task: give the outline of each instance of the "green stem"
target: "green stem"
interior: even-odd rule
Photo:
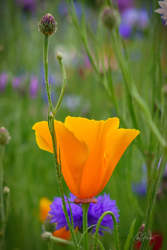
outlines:
[[[66,84],[66,73],[63,63],[62,58],[59,58],[58,60],[63,76],[63,82],[60,96],[57,104],[56,107],[53,112],[53,115],[54,117],[57,112],[61,103],[62,99],[63,98]]]
[[[48,98],[49,110],[53,112],[53,107],[51,99],[50,89],[49,84],[49,78],[48,63],[48,57],[49,41],[49,36],[44,36],[44,41],[43,45],[44,43],[43,50],[43,59],[44,69],[45,81],[47,96]]]
[[[49,85],[49,81],[48,62],[48,56],[49,40],[49,36],[44,36],[44,40],[43,57],[44,70],[45,78],[46,91],[47,93],[49,106],[48,119],[48,123],[50,132],[52,139],[53,150],[54,162],[56,171],[56,175],[58,183],[59,192],[62,200],[63,205],[63,209],[72,237],[73,240],[76,248],[77,250],[77,243],[76,236],[74,230],[71,225],[70,220],[68,216],[67,210],[64,198],[64,194],[63,190],[61,174],[60,166],[57,159],[57,147],[56,132],[54,128],[54,116],[60,104],[64,93],[65,81],[64,79],[62,91],[57,105],[54,111],[53,112],[53,106],[51,98],[51,93]],[[62,61],[60,60],[62,62],[59,62],[61,68],[63,72],[63,77],[65,80],[65,69],[64,69]]]
[[[89,250],[88,238],[87,223],[87,215],[88,209],[90,204],[88,203],[84,204],[82,204],[83,216],[83,228],[84,238],[83,236],[84,240],[83,238],[84,244],[84,250]]]
[[[59,191],[62,201],[63,207],[63,211],[65,215],[68,226],[72,236],[72,238],[74,242],[76,249],[78,248],[77,245],[76,236],[74,230],[71,225],[70,220],[68,216],[68,214],[64,197],[64,193],[63,189],[61,173],[59,170],[59,164],[57,158],[57,150],[56,133],[54,127],[54,116],[51,121],[51,134],[52,138],[53,148],[54,153],[53,154],[54,158],[54,162],[56,170],[56,175],[58,183]]]
[[[116,243],[116,250],[117,250],[121,249],[119,248],[119,244],[118,229],[117,224],[115,216],[112,212],[108,211],[106,212],[104,212],[99,219],[96,227],[95,237],[94,246],[94,250],[96,250],[97,246],[97,242],[99,229],[102,221],[105,216],[107,215],[111,215],[112,219],[113,219],[114,227],[114,231]]]
[[[69,245],[73,245],[75,244],[71,241],[69,241],[56,237],[51,234],[53,233],[48,232],[44,232],[43,237],[43,238],[48,240],[54,242],[65,244]]]

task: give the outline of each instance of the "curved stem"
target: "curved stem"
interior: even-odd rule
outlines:
[[[83,235],[84,241],[84,250],[88,250],[89,249],[88,238],[87,223],[87,215],[88,209],[90,204],[88,203],[83,204],[85,203],[82,204],[83,216],[83,229],[84,237]]]
[[[94,246],[94,250],[96,250],[97,246],[97,242],[99,229],[102,221],[105,216],[107,215],[111,215],[113,220],[114,226],[114,231],[116,243],[116,250],[119,250],[119,244],[118,229],[117,224],[115,216],[112,212],[108,211],[106,212],[104,212],[100,218],[99,218],[96,229],[95,236]]]
[[[92,225],[86,229],[87,230],[83,232],[78,243],[78,247],[80,250],[80,245],[84,236],[85,233],[89,230],[96,226],[96,224]]]

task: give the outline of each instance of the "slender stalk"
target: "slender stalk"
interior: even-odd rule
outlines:
[[[63,62],[61,57],[58,57],[57,59],[59,63],[63,76],[63,82],[60,96],[57,104],[56,107],[53,112],[53,116],[55,116],[55,115],[58,110],[61,103],[62,99],[63,98],[66,84],[66,72],[64,67]]]
[[[54,236],[51,236],[50,238],[52,241],[61,243],[74,246],[74,243],[72,241],[68,241]]]
[[[101,223],[103,219],[106,215],[111,215],[113,220],[114,226],[114,231],[116,243],[116,250],[117,250],[121,249],[119,248],[119,244],[118,229],[117,224],[115,216],[112,212],[108,211],[106,212],[104,212],[99,219],[97,225],[95,234],[94,249],[95,250],[97,249],[97,244],[98,234]]]
[[[48,100],[49,106],[49,110],[53,112],[53,107],[51,99],[50,89],[49,84],[49,78],[48,63],[48,57],[49,41],[49,36],[45,36],[44,34],[44,39],[43,54],[43,59],[44,69],[45,81],[46,89]]]
[[[83,216],[83,229],[84,237],[83,235],[84,246],[84,250],[89,250],[88,238],[87,223],[87,215],[88,209],[90,204],[88,203],[84,203],[86,204],[82,204]]]
[[[75,244],[71,241],[62,239],[63,238],[56,237],[51,234],[53,233],[48,232],[44,232],[42,236],[43,238],[48,240],[49,242],[50,243],[51,243],[55,242],[69,245],[73,245]],[[48,249],[53,249],[53,246],[50,244],[48,245]]]
[[[77,243],[76,236],[74,230],[71,225],[66,206],[64,197],[64,193],[62,183],[61,172],[57,158],[57,147],[56,132],[54,128],[54,117],[60,105],[61,101],[63,97],[65,85],[66,77],[65,70],[61,59],[59,58],[60,69],[61,68],[63,72],[63,85],[62,89],[58,103],[53,112],[53,106],[51,98],[51,93],[49,85],[48,62],[48,54],[49,42],[49,38],[48,36],[44,36],[44,40],[43,47],[44,45],[43,52],[44,52],[43,59],[44,68],[45,80],[46,90],[48,98],[49,108],[48,122],[50,133],[52,138],[53,150],[54,162],[56,171],[56,175],[58,183],[59,192],[62,200],[63,205],[63,209],[67,222],[68,226],[72,236],[75,246],[76,250],[78,248]]]

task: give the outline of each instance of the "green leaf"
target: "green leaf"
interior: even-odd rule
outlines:
[[[124,250],[129,250],[130,245],[131,243],[134,230],[134,226],[135,226],[136,219],[135,218],[131,224],[130,228],[129,233],[124,246]]]

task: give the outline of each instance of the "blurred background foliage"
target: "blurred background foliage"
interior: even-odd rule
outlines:
[[[42,197],[46,197],[51,200],[59,195],[52,155],[38,148],[35,141],[35,135],[31,128],[38,121],[46,120],[48,108],[44,82],[44,76],[42,59],[43,55],[43,36],[38,31],[38,22],[45,13],[51,13],[57,22],[58,29],[55,35],[50,37],[49,63],[50,79],[53,94],[52,99],[55,104],[61,90],[62,76],[55,55],[58,50],[63,54],[67,75],[67,84],[63,101],[55,119],[63,121],[67,115],[86,117],[90,119],[105,119],[116,116],[116,112],[112,103],[96,76],[71,20],[65,1],[23,0],[8,0],[0,2],[0,14],[1,18],[0,27],[0,126],[6,127],[10,133],[11,141],[5,148],[4,169],[4,184],[10,188],[11,198],[11,209],[6,231],[6,248],[11,250],[46,249],[47,243],[41,240],[42,227],[39,218],[39,202]],[[160,16],[156,16],[156,22],[160,26],[156,26],[152,23],[156,2],[131,0],[126,6],[125,1],[118,0],[122,20],[120,28],[120,32],[124,39],[129,52],[134,80],[142,96],[150,103],[149,89],[151,85],[152,62],[152,44],[156,35],[161,39],[161,33],[163,29]],[[144,220],[146,205],[146,169],[143,157],[133,142],[119,162],[103,192],[110,193],[110,198],[115,199],[120,212],[119,231],[120,235],[121,249],[125,242],[130,225],[136,214],[134,203],[140,207],[141,213],[137,218],[136,233]],[[101,24],[100,13],[104,4],[102,0],[87,0],[84,4],[86,18],[91,28],[90,32],[97,33],[106,54],[106,69],[110,68],[114,81],[114,87],[119,105],[124,108],[122,77],[111,48],[106,30]],[[167,221],[166,208],[166,183],[164,178],[164,183],[156,202],[154,215],[152,219],[152,230],[165,237],[167,233],[166,225]],[[107,233],[101,239],[106,249],[114,249],[114,236]],[[161,47],[162,61],[160,70],[165,71],[166,65],[166,50]],[[82,11],[79,1],[74,1],[78,17],[80,17]],[[55,249],[70,249],[70,247],[55,244]],[[112,55],[111,65],[107,64],[107,55]],[[160,72],[162,80],[165,84],[165,74]],[[159,110],[158,105],[162,105],[158,101],[154,108]],[[139,124],[146,130],[145,124]],[[128,24],[122,21],[129,19]],[[69,193],[67,186],[65,194]],[[101,75],[104,70],[101,66]],[[167,244],[163,243],[164,249]],[[155,32],[155,27],[159,27]],[[128,113],[126,119],[129,120]],[[140,120],[140,113],[138,119]]]

